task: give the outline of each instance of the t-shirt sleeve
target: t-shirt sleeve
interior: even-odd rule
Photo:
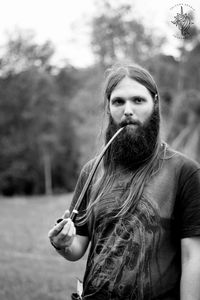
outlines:
[[[93,164],[93,160],[91,161],[89,161],[82,169],[79,176],[74,192],[72,200],[70,207],[70,211],[72,211],[80,195],[91,170]],[[81,226],[78,226],[77,224],[76,217],[74,222],[76,228],[76,232],[78,235],[87,236],[89,237],[89,232],[87,223]],[[86,210],[88,202],[88,194],[87,191],[83,199],[79,208],[78,213],[79,215],[83,214]]]
[[[182,172],[180,183],[180,194],[179,198],[180,202],[179,210],[180,218],[180,234],[181,238],[191,237],[200,235],[200,168],[194,168],[190,169],[185,168]]]

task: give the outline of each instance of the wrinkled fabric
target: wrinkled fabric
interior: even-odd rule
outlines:
[[[91,225],[76,226],[77,234],[88,236],[91,242],[83,284],[83,299],[103,299],[116,300],[120,299],[149,300],[176,300],[180,299],[179,289],[181,272],[181,239],[200,235],[200,169],[199,165],[181,154],[168,148],[166,158],[163,162],[162,168],[151,179],[146,185],[142,196],[136,209],[129,212],[125,218],[113,221],[106,217],[110,211],[115,210],[120,206],[121,195],[129,192],[129,176],[120,176],[113,185],[109,193],[105,195],[108,204],[105,208],[104,214],[94,210]],[[94,162],[90,161],[83,169],[79,178],[72,203],[72,207],[77,200]],[[89,191],[82,203],[80,210],[85,210],[89,201]]]

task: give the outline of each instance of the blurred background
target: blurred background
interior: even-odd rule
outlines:
[[[1,227],[0,234],[0,299],[42,299],[70,299],[70,293],[76,289],[76,277],[82,278],[86,257],[77,263],[70,263],[58,256],[49,244],[47,234],[54,222],[69,206],[78,175],[82,166],[99,151],[102,142],[105,117],[104,113],[102,87],[106,69],[118,61],[128,61],[138,63],[148,69],[153,75],[157,83],[161,97],[162,117],[162,136],[170,145],[200,162],[200,1],[193,0],[182,3],[173,0],[164,2],[137,0],[114,1],[110,0],[58,0],[0,1],[1,7],[0,32],[0,223]],[[186,33],[181,32],[178,16],[181,12],[181,6],[184,14],[182,24]]]

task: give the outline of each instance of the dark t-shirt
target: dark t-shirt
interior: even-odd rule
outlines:
[[[181,239],[200,235],[200,166],[180,153],[168,148],[165,159],[159,172],[155,174],[145,186],[143,194],[137,207],[133,212],[129,212],[125,218],[114,221],[106,217],[107,206],[104,214],[99,215],[94,212],[92,218],[92,223],[77,227],[77,234],[88,236],[91,243],[84,279],[84,286],[83,299],[108,299],[161,300],[180,300],[181,250]],[[129,191],[129,177],[120,175],[106,196],[108,200],[113,198],[117,208],[120,203],[121,195]],[[94,160],[86,164],[81,173],[75,191],[71,207],[74,206],[93,165]],[[89,190],[82,203],[80,211],[86,209],[90,198]]]

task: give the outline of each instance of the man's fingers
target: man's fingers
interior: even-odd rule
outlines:
[[[60,246],[60,245],[64,243],[66,246],[70,243],[72,242],[72,238],[74,237],[76,232],[74,224],[69,218],[68,221],[63,228],[58,234],[51,237],[52,240],[53,238],[54,243]]]
[[[69,230],[68,234],[70,237],[75,236],[76,231],[74,226],[71,226]]]
[[[70,211],[68,210],[66,210],[62,217],[58,219],[57,218],[56,224],[57,224],[63,221],[63,219],[65,219],[69,218],[70,214]]]
[[[64,235],[69,235],[70,230],[74,228],[74,224],[71,219],[68,219],[68,221],[63,228],[61,233]]]
[[[67,222],[69,223],[66,223],[66,225],[65,225],[60,233],[61,238],[64,238],[67,234],[68,236],[69,227],[70,229],[70,224],[68,224],[71,222]]]
[[[65,219],[69,218],[70,214],[70,211],[67,209],[64,213],[62,217],[64,219]]]
[[[57,235],[60,231],[62,231],[63,228],[68,221],[70,219],[63,219],[60,223],[56,224],[49,232],[48,237],[50,238]]]

